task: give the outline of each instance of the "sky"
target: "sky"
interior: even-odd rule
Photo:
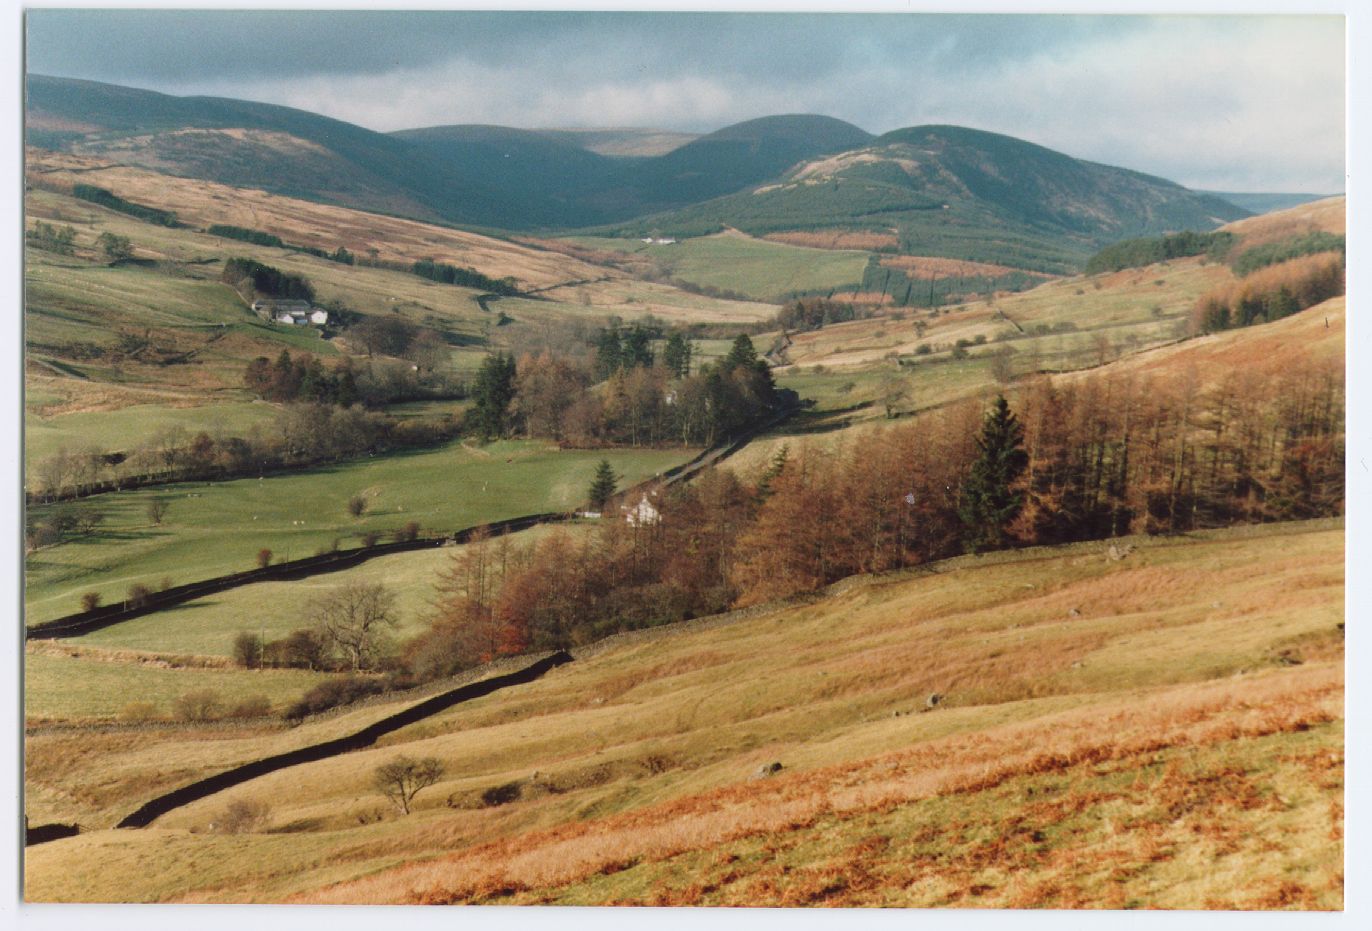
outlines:
[[[762,115],[804,112],[836,116],[874,133],[925,123],[952,123],[1018,136],[1080,158],[1141,170],[1205,190],[1335,192],[1344,191],[1344,22],[1341,16],[962,16],[897,12],[874,14],[695,13],[31,10],[27,20],[27,71],[96,80],[179,94],[217,95],[294,106],[382,131],[456,123],[488,123],[531,128],[644,127],[701,132]]]

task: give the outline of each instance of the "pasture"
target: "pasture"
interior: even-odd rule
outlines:
[[[796,294],[825,293],[859,287],[870,255],[864,251],[819,249],[762,240],[731,231],[710,236],[690,238],[668,245],[644,243],[637,239],[598,237],[574,237],[569,240],[581,246],[624,253],[632,258],[632,267],[641,265],[647,270],[695,285],[737,293],[753,300],[779,303]]]
[[[399,623],[392,635],[400,641],[423,631],[433,610],[439,576],[465,548],[459,546],[381,556],[354,568],[291,582],[267,582],[241,587],[118,624],[63,642],[82,647],[176,653],[185,652],[206,656],[231,657],[234,638],[242,632],[258,634],[268,640],[284,638],[298,628],[309,626],[308,607],[312,600],[340,586],[354,582],[383,584],[397,596],[396,611]],[[522,547],[553,531],[552,527],[536,527],[510,536],[511,545]],[[585,532],[594,523],[558,525],[559,531],[574,533]]]
[[[439,533],[524,514],[569,510],[583,503],[598,461],[608,458],[624,488],[691,458],[695,450],[661,449],[561,450],[545,442],[511,440],[480,447],[458,443],[430,450],[404,452],[295,473],[214,483],[191,483],[110,493],[82,503],[103,515],[103,523],[91,537],[37,550],[27,558],[26,616],[29,624],[75,612],[82,592],[99,591],[106,604],[122,600],[130,585],[141,584],[157,589],[165,578],[176,584],[252,568],[260,549],[270,549],[275,560],[299,558],[331,548],[356,546],[365,533],[392,534],[414,520],[426,533]],[[161,524],[152,522],[147,506],[156,499],[167,504]],[[362,496],[367,510],[353,518],[346,508],[352,496]]]
[[[174,717],[176,700],[184,695],[208,690],[217,694],[227,710],[250,698],[265,698],[276,714],[312,686],[327,678],[329,674],[302,670],[250,670],[228,667],[172,666],[165,662],[88,649],[77,656],[29,650],[24,659],[25,720],[34,724],[46,721],[94,721],[115,719],[133,704],[146,703],[152,707],[138,712],[152,718]]]

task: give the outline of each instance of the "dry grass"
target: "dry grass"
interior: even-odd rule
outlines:
[[[475,901],[513,891],[562,886],[624,864],[666,860],[691,850],[709,849],[752,836],[783,834],[812,826],[823,817],[850,818],[936,796],[985,791],[1016,777],[1065,772],[1167,750],[1306,730],[1342,717],[1342,668],[1326,665],[1283,676],[1270,675],[1254,681],[1187,686],[1150,695],[1144,708],[1136,699],[1053,715],[1030,723],[988,729],[856,763],[724,789],[640,811],[479,847],[473,851],[332,888],[298,900],[335,903],[405,902],[427,904]],[[762,898],[751,904],[786,904]]]
[[[837,250],[853,250],[876,251],[899,248],[899,237],[894,233],[887,233],[834,229],[769,233],[761,237],[766,240],[804,247]]]
[[[1346,233],[1346,196],[1337,196],[1237,221],[1220,228],[1241,236],[1241,243],[1233,250],[1234,254],[1261,245],[1316,231],[1340,234]]]
[[[86,835],[30,853],[30,896],[43,899],[115,897],[134,900],[277,901],[296,895],[348,900],[492,897],[526,883],[529,899],[652,901],[652,892],[610,885],[602,875],[664,878],[687,859],[760,843],[787,843],[836,819],[846,824],[952,799],[981,798],[1019,780],[1133,765],[1136,754],[1200,752],[1269,733],[1281,746],[1340,714],[1342,533],[1315,524],[1145,542],[1123,563],[1106,559],[1099,544],[965,560],[889,578],[853,580],[812,604],[765,612],[732,623],[629,642],[558,670],[538,682],[463,706],[392,735],[373,749],[280,772],[167,815],[152,832]],[[256,738],[164,740],[155,747],[102,745],[71,768],[53,736],[29,738],[41,752],[44,811],[62,812],[61,792],[80,799],[81,811],[125,812],[146,797],[137,774],[174,771],[180,779],[341,731],[326,721]],[[368,786],[369,771],[398,752],[444,759],[449,773],[407,820],[386,814]],[[199,833],[228,803],[269,797],[279,826],[297,827],[223,848]],[[168,861],[214,857],[213,873],[189,874]],[[987,817],[1014,818],[1020,801],[987,802]],[[775,759],[786,768],[772,780],[750,781],[756,767]],[[780,902],[764,890],[736,889],[738,901]],[[916,713],[933,690],[948,696],[936,714]],[[796,867],[820,868],[835,851],[808,852]],[[886,877],[876,886],[897,898],[902,884]],[[1321,813],[1339,798],[1320,792]],[[1299,764],[1274,761],[1279,776]],[[377,706],[349,717],[356,727]]]
[[[561,282],[604,277],[608,271],[565,256],[458,230],[198,180],[177,178],[104,160],[31,149],[26,152],[26,178],[60,190],[77,183],[96,184],[134,202],[174,211],[182,222],[199,227],[227,224],[272,232],[288,242],[332,250],[342,244],[359,256],[368,257],[374,248],[380,260],[412,262],[425,257],[474,268],[494,278],[513,276],[529,287],[547,287]]]

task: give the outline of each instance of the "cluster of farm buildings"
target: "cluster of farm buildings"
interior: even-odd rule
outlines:
[[[323,326],[329,323],[329,315],[327,311],[313,306],[306,300],[257,300],[252,303],[251,309],[265,320],[279,324],[301,326]]]

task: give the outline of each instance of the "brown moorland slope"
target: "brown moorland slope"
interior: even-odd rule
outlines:
[[[429,902],[994,905],[1327,908],[1341,905],[1343,529],[1329,521],[1126,541],[1136,548],[1117,560],[1099,543],[956,560],[893,576],[857,578],[804,601],[618,638],[532,684],[456,708],[389,736],[379,747],[278,772],[177,810],[144,831],[97,831],[30,849],[25,879],[30,900]],[[173,781],[212,770],[248,747],[243,734],[210,741],[166,731],[121,750],[121,736],[30,735],[30,776],[123,813]],[[401,753],[442,759],[447,773],[408,818],[387,810],[370,785],[372,769]],[[265,828],[233,835],[207,831],[231,802],[268,802]],[[271,740],[292,745],[340,732],[341,719],[305,725]],[[754,775],[773,760],[784,767],[769,779]]]

